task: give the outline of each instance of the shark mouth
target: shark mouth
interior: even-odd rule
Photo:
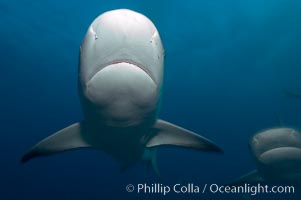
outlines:
[[[271,164],[285,161],[286,162],[296,162],[301,163],[301,148],[295,147],[279,147],[277,148],[271,149],[266,151],[259,156],[259,161],[266,164]]]
[[[99,73],[101,71],[106,68],[111,66],[112,65],[124,63],[130,64],[138,68],[139,68],[145,72],[152,80],[155,84],[156,86],[157,84],[157,83],[155,79],[153,74],[148,69],[143,65],[139,63],[135,62],[131,60],[123,59],[118,59],[120,60],[115,60],[111,62],[105,64],[101,66],[100,66],[99,70],[94,73],[95,74]],[[92,76],[91,80],[93,78]]]

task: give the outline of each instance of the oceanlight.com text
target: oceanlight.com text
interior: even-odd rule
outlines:
[[[129,184],[126,187],[126,192],[133,192],[139,194],[151,194],[168,195],[169,193],[182,194],[203,194],[207,193],[218,194],[249,194],[253,196],[260,194],[295,194],[295,186],[277,186],[263,185],[259,183],[255,185],[251,185],[246,183],[242,185],[236,186],[225,185],[211,184],[206,184],[200,185],[192,183],[184,184],[165,185],[160,183],[142,183],[137,185]]]

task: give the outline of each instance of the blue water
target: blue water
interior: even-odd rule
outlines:
[[[0,75],[0,85],[1,89],[0,110],[1,135],[0,142],[0,200],[17,199],[45,200],[62,199],[179,199],[247,199],[248,197],[240,195],[187,194],[183,195],[144,195],[125,192],[126,184],[151,183],[175,184],[179,182],[184,184],[188,182],[200,185],[215,183],[225,184],[256,168],[247,146],[249,138],[258,131],[279,125],[279,117],[286,126],[301,128],[300,114],[301,110],[301,98],[288,96],[283,91],[287,89],[301,92],[301,2],[297,0],[251,0],[247,1],[233,0],[198,1],[192,0],[158,0],[148,1],[112,0],[68,1],[50,0],[44,1],[22,0],[0,0],[0,54],[1,58]],[[77,74],[79,47],[89,25],[102,12],[118,8],[128,8],[142,13],[150,18],[159,30],[166,52],[164,90],[160,117],[206,136],[221,146],[225,151],[224,155],[213,154],[184,149],[161,147],[158,152],[159,167],[164,180],[158,179],[153,171],[142,164],[139,164],[120,175],[119,163],[104,153],[96,150],[82,150],[72,151],[45,158],[35,159],[24,165],[20,164],[20,158],[33,144],[60,129],[83,118],[77,94]],[[251,199],[299,199],[301,192],[297,190],[297,194],[283,195],[257,195]]]

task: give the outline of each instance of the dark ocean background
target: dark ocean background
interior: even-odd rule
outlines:
[[[0,200],[23,199],[37,200],[122,199],[293,199],[300,199],[301,189],[296,189],[298,194],[259,195],[251,198],[245,195],[190,194],[180,195],[141,195],[125,192],[125,186],[130,183],[159,183],[171,185],[175,183],[202,185],[211,183],[226,184],[255,168],[254,162],[250,156],[248,145],[249,137],[263,129],[279,126],[280,121],[287,126],[301,128],[301,97],[287,95],[286,90],[301,92],[301,0],[251,0],[247,1],[235,0],[155,0],[151,1],[101,0],[71,1],[49,0],[0,0],[0,85],[1,89],[0,110]],[[21,156],[34,144],[49,135],[83,118],[77,93],[77,78],[79,47],[90,23],[101,13],[118,8],[128,8],[142,13],[151,19],[159,31],[166,51],[164,89],[160,117],[194,131],[211,139],[224,149],[224,155],[214,154],[178,148],[160,147],[158,153],[159,166],[163,179],[158,179],[153,171],[142,164],[138,164],[124,173],[120,173],[118,162],[103,152],[91,149],[65,152],[51,157],[35,159],[24,165],[20,163]]]

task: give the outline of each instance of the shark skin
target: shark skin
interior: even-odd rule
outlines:
[[[84,119],[61,130],[46,138],[32,147],[22,158],[22,162],[26,162],[31,159],[40,156],[46,156],[65,151],[80,148],[97,148],[111,155],[119,161],[123,170],[140,160],[148,160],[157,169],[156,162],[155,147],[165,145],[173,145],[211,152],[223,152],[218,146],[209,140],[193,132],[157,118],[163,78],[164,58],[164,49],[158,31],[152,22],[142,14],[126,9],[120,9],[106,12],[97,17],[90,26],[80,48],[79,75],[78,88],[80,100],[84,115]]]
[[[255,160],[257,167],[257,169],[241,177],[233,183],[235,185],[241,185],[245,183],[255,184],[259,182],[270,183],[277,183],[284,184],[282,183],[301,184],[301,134],[296,129],[284,127],[279,128],[274,128],[263,131],[256,134],[251,138],[249,145],[252,156]]]

